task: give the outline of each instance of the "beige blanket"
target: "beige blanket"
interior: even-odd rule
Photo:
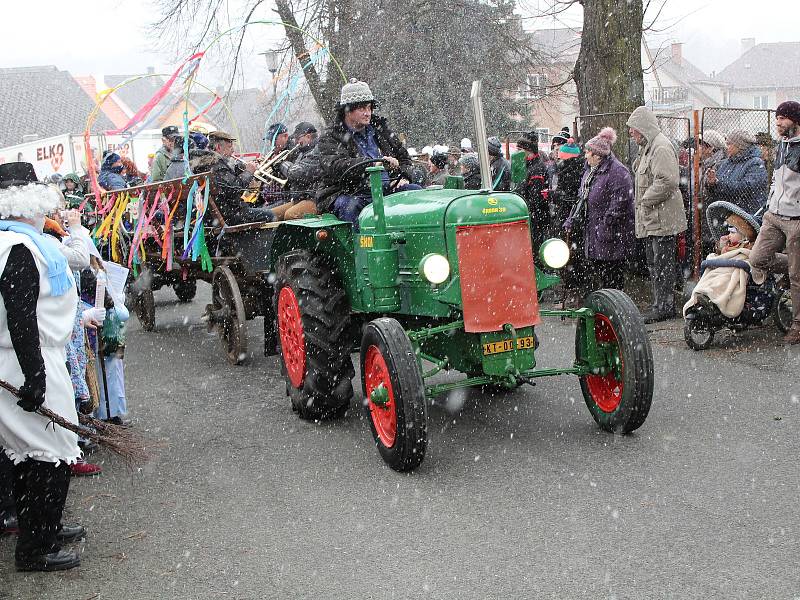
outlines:
[[[719,267],[707,269],[696,285],[688,302],[684,305],[683,314],[685,318],[688,309],[697,303],[697,295],[702,294],[708,297],[726,317],[733,318],[739,315],[743,309],[746,295],[746,287],[748,280],[748,274],[745,270],[734,267]],[[706,258],[710,259],[723,259],[749,261],[750,249],[738,248],[719,255],[711,254]],[[753,281],[757,284],[763,283],[765,279],[765,273],[756,269],[751,269]]]

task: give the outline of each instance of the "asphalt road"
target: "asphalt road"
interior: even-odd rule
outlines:
[[[73,480],[66,519],[89,527],[80,569],[58,574],[19,574],[13,571],[13,540],[0,540],[0,599],[67,599],[467,598],[800,598],[800,530],[797,458],[800,454],[800,347],[784,348],[775,329],[759,329],[721,340],[714,349],[698,354],[684,346],[678,320],[651,328],[656,368],[656,393],[648,421],[635,435],[615,436],[598,431],[584,403],[575,377],[550,378],[503,396],[489,397],[474,391],[444,397],[431,407],[429,452],[420,470],[403,476],[388,469],[378,457],[356,399],[344,420],[321,424],[302,422],[292,413],[276,359],[260,356],[260,321],[250,322],[252,361],[234,369],[223,360],[217,338],[198,324],[210,288],[202,284],[196,302],[179,306],[169,289],[157,293],[157,331],[145,334],[134,320],[129,329],[126,368],[129,402],[136,429],[161,445],[140,472],[128,473],[118,459],[101,451],[92,457],[106,468],[99,478]],[[556,321],[541,328],[540,365],[553,366],[572,361],[573,327]]]

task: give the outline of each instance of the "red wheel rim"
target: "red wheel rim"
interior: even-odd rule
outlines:
[[[593,400],[600,410],[606,413],[612,413],[617,409],[622,399],[623,389],[623,381],[617,378],[613,370],[605,375],[587,375],[585,379],[588,390]],[[621,376],[624,372],[624,365],[618,351],[619,340],[609,319],[605,315],[595,314],[595,337],[598,344],[616,344],[620,363],[619,371]]]
[[[371,419],[381,443],[389,449],[395,444],[397,432],[397,423],[396,406],[388,369],[385,360],[377,346],[371,345],[368,349],[363,367],[364,371],[365,385]],[[388,400],[385,405],[375,404],[371,399],[372,391],[382,384],[388,392]]]
[[[288,377],[292,386],[298,389],[302,387],[304,379],[306,362],[305,353],[305,344],[302,320],[298,301],[291,287],[283,287],[279,293],[277,315],[277,320],[283,358]]]

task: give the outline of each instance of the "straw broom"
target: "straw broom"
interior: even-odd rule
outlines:
[[[146,461],[150,456],[142,439],[128,428],[119,426],[99,420],[87,415],[79,414],[80,425],[71,422],[47,408],[39,407],[35,412],[56,424],[96,443],[110,450],[122,458],[130,468]],[[6,390],[17,398],[21,398],[19,389],[0,379],[0,387]]]

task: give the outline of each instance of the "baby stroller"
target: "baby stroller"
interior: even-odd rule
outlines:
[[[693,298],[695,303],[685,311],[684,337],[689,348],[697,351],[707,349],[712,345],[715,333],[723,328],[738,332],[754,325],[763,325],[770,317],[781,332],[786,333],[792,324],[792,306],[787,278],[778,278],[770,273],[760,285],[752,281],[750,264],[744,260],[734,260],[723,258],[711,258],[701,262],[701,276],[709,269],[722,268],[742,269],[747,275],[743,308],[737,316],[731,317],[722,313],[719,307],[706,296],[697,293]],[[709,205],[707,211],[707,222],[715,238],[720,239],[727,233],[729,225],[735,223],[736,230],[742,230],[748,240],[754,240],[760,227],[757,219],[732,203],[719,201]]]

